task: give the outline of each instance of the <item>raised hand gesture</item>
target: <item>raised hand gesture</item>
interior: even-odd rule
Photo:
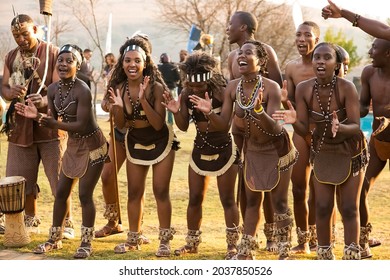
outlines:
[[[164,107],[174,114],[176,114],[180,109],[181,95],[178,96],[178,100],[176,101],[173,97],[171,93],[165,90],[163,94],[164,102],[161,102]]]
[[[339,123],[338,117],[336,111],[333,111],[332,116],[332,125],[331,129],[333,138],[335,138],[340,126],[340,121]]]
[[[189,100],[194,104],[194,108],[198,109],[200,111],[205,114],[207,114],[211,112],[212,108],[212,101],[209,97],[208,92],[205,93],[205,98],[202,98],[194,94],[189,95]]]
[[[140,102],[141,100],[145,100],[146,99],[145,95],[145,91],[148,86],[150,81],[150,77],[149,76],[145,76],[143,81],[144,82],[140,84],[139,97]]]
[[[110,109],[113,107],[118,107],[123,108],[123,101],[121,97],[119,89],[116,90],[116,93],[112,87],[111,86],[108,90],[109,94],[110,94],[109,98],[110,106],[111,104]]]
[[[288,98],[287,83],[287,82],[285,79],[283,82],[283,88],[282,86],[280,93],[281,91],[281,101],[282,103],[287,102]]]
[[[38,110],[36,106],[34,104],[32,100],[28,99],[27,100],[27,105],[26,105],[22,103],[18,102],[15,104],[15,108],[18,114],[24,116],[24,117],[33,119],[37,118],[38,114]]]
[[[288,109],[289,110],[279,110],[275,111],[272,115],[272,118],[276,120],[280,120],[284,122],[286,124],[293,124],[295,123],[297,119],[297,115],[295,110],[293,106],[290,101],[287,101]]]

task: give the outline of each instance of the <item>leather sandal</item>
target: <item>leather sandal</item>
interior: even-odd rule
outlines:
[[[371,248],[376,247],[381,245],[381,241],[378,239],[374,238],[370,238],[368,241],[369,247]]]
[[[101,238],[116,234],[121,233],[123,232],[122,225],[119,224],[113,227],[109,227],[111,226],[106,225],[102,228],[99,230],[95,232],[95,238]]]
[[[167,244],[162,244],[160,243],[158,250],[155,254],[157,257],[169,257],[171,254],[171,250],[169,245]]]
[[[90,247],[78,247],[75,254],[74,253],[74,258],[77,259],[84,259],[89,257],[92,253],[92,248]]]
[[[62,242],[60,239],[58,242],[52,243],[48,241],[42,244],[39,244],[33,251],[33,253],[37,254],[41,254],[52,251],[53,250],[62,249]]]
[[[115,246],[114,251],[117,254],[122,254],[127,252],[130,251],[140,250],[139,245],[135,244],[126,243],[122,243]]]

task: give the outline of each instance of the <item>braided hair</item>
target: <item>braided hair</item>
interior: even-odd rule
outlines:
[[[269,58],[264,46],[261,42],[254,40],[246,40],[243,45],[246,44],[251,44],[255,46],[256,50],[256,54],[259,59],[263,59],[263,63],[260,66],[260,70],[259,72],[263,75],[267,74],[266,68],[267,64]]]
[[[212,75],[211,77],[207,82],[208,90],[211,99],[213,94],[218,92],[222,94],[222,88],[226,87],[227,82],[221,73],[218,67],[218,63],[216,59],[205,52],[200,51],[196,51],[188,56],[184,62],[179,65],[180,69],[185,72],[185,74],[190,76],[196,74],[208,73],[209,71]],[[183,87],[186,87],[188,80],[186,80]]]

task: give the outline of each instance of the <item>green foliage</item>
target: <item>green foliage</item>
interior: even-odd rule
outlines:
[[[342,32],[341,29],[335,35],[333,29],[329,28],[328,28],[325,33],[324,37],[324,41],[329,42],[331,42],[338,45],[342,47],[349,53],[350,59],[349,69],[351,70],[353,67],[359,65],[362,59],[362,57],[357,54],[357,47],[354,43],[353,39],[347,39],[345,33]]]

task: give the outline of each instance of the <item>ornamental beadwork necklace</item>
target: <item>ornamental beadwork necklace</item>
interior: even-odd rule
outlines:
[[[196,110],[196,108],[194,108],[194,103],[191,103],[191,107],[192,111],[190,115],[195,125],[197,131],[197,135],[201,138],[203,142],[202,145],[197,145],[196,140],[195,138],[194,142],[194,146],[198,149],[202,149],[206,144],[210,147],[214,149],[222,149],[226,147],[230,144],[231,140],[231,137],[229,137],[229,141],[227,143],[220,146],[216,146],[212,144],[208,141],[208,135],[210,123],[210,121],[208,118],[206,130],[205,132],[200,131],[197,121],[195,117],[194,110]]]
[[[241,79],[237,87],[236,92],[236,99],[238,106],[242,109],[246,111],[253,109],[255,104],[256,99],[258,95],[259,89],[264,89],[263,86],[262,77],[259,75],[257,75],[258,79],[256,84],[252,91],[251,95],[250,96],[246,102],[246,98],[247,99],[244,93],[243,86],[243,80]]]
[[[74,79],[73,79],[68,83],[64,83],[61,79],[59,82],[58,87],[59,99],[60,103],[59,105],[57,115],[62,118],[60,119],[66,122],[69,122],[66,112],[67,109],[71,103],[70,101],[64,108],[64,102],[67,98],[74,85],[76,80]],[[69,86],[65,94],[63,96],[62,93],[62,87],[64,86]]]
[[[140,105],[139,96],[137,96],[137,99],[135,105],[131,97],[131,95],[129,89],[128,83],[126,81],[126,92],[132,106],[133,112],[132,116],[133,116],[132,122],[132,126],[129,129],[129,131],[133,130],[135,126],[136,116],[136,114],[140,114],[139,103]]]
[[[323,108],[319,94],[318,90],[319,86],[318,81],[319,80],[315,79],[314,88],[314,92],[318,103],[325,122],[325,126],[318,148],[316,152],[314,149],[313,136],[311,139],[311,148],[313,152],[318,154],[319,153],[324,142],[325,136],[327,131],[328,125],[331,121],[330,114],[330,107],[332,95],[333,95],[337,79],[338,78],[334,75],[332,80],[331,83],[331,88],[329,94],[326,111]]]

